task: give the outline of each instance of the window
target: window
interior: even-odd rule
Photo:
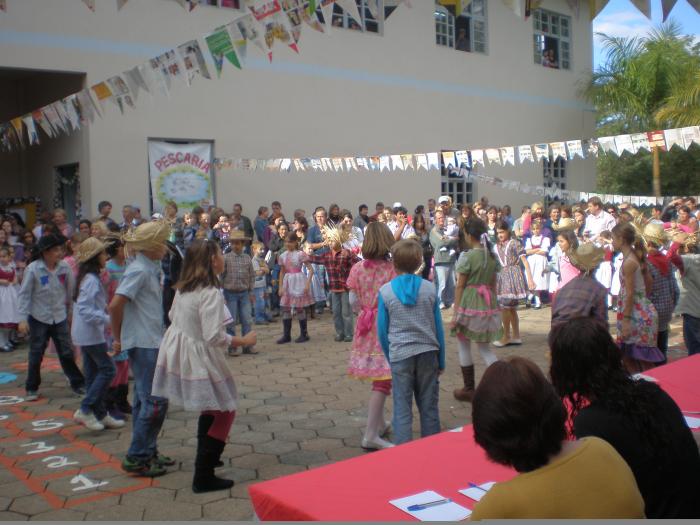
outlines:
[[[348,29],[359,31],[366,30],[364,31],[383,34],[383,21],[390,16],[396,8],[397,4],[395,0],[355,0],[357,5],[360,19],[355,19],[356,13],[352,12],[346,12],[342,7],[335,3],[333,5],[332,18],[331,22],[333,26]],[[326,2],[318,1],[317,15],[320,22],[326,24],[321,7]]]
[[[551,156],[547,159],[543,159],[543,175],[544,187],[563,190],[567,190],[566,177],[566,161],[559,156],[555,161]]]
[[[545,67],[571,70],[571,18],[566,16],[542,9],[538,9],[533,12],[534,33],[533,37],[534,43],[534,62]]]
[[[468,3],[464,0],[435,0],[435,12],[436,44],[467,52],[487,53],[487,19],[486,0],[472,0]]]
[[[473,202],[474,194],[474,189],[473,184],[464,176],[465,170],[469,171],[465,164],[461,165],[459,170],[453,168],[449,169],[444,164],[442,155],[440,155],[441,169],[441,195],[447,195],[451,197],[454,205],[458,207],[460,204]]]

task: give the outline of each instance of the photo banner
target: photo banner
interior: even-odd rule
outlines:
[[[152,212],[161,212],[167,202],[172,200],[177,204],[179,211],[188,211],[197,206],[209,207],[214,204],[211,165],[212,167],[212,143],[208,142],[179,144],[157,141],[149,141],[148,148]]]

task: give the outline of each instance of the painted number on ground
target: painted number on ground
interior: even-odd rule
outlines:
[[[19,446],[24,447],[36,446],[35,450],[28,451],[27,454],[36,454],[48,452],[53,451],[56,447],[51,445],[47,446],[45,442],[32,442],[30,443],[26,443]]]
[[[34,427],[34,431],[39,432],[54,430],[63,427],[64,425],[63,423],[55,421],[52,419],[47,419],[45,420],[38,420],[32,422],[32,426]]]
[[[94,481],[86,476],[81,474],[76,476],[71,479],[71,485],[80,485],[72,489],[74,492],[89,490],[97,488],[104,485],[108,485],[108,481]]]

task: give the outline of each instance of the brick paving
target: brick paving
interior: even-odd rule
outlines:
[[[72,423],[71,417],[80,400],[72,395],[54,357],[45,357],[40,401],[32,403],[23,401],[27,346],[8,354],[0,354],[0,373],[16,373],[17,379],[0,385],[0,520],[220,520],[250,520],[253,516],[247,489],[251,483],[283,476],[367,453],[360,446],[370,385],[346,377],[349,343],[334,343],[331,314],[324,314],[321,319],[309,321],[311,341],[304,344],[275,345],[281,330],[280,322],[258,328],[260,354],[228,358],[229,365],[234,372],[240,396],[239,411],[222,459],[226,465],[216,472],[237,482],[231,490],[195,495],[190,489],[196,440],[197,415],[171,406],[159,442],[159,449],[179,462],[167,475],[153,480],[127,476],[118,467],[129,445],[131,428],[93,432]],[[549,328],[549,309],[520,311],[523,346],[495,350],[499,356],[522,355],[532,359],[545,370],[547,366],[546,336]],[[454,401],[451,391],[459,385],[456,343],[448,339],[447,370],[440,380],[440,417],[444,430],[470,423],[470,405]],[[673,320],[669,356],[672,360],[684,356],[679,320]],[[484,368],[479,356],[475,355],[478,380]]]

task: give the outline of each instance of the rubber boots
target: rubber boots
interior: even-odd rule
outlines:
[[[463,367],[461,367],[464,385],[464,388],[456,389],[453,392],[454,397],[459,401],[467,402],[471,402],[473,398],[475,389],[475,376],[474,365]]]
[[[295,339],[295,343],[301,343],[309,341],[309,338],[307,328],[307,320],[305,319],[303,320],[299,320],[300,333],[299,337]]]
[[[277,344],[282,344],[286,343],[291,342],[291,335],[292,319],[283,319],[283,336],[277,340]]]
[[[204,436],[198,437],[194,476],[192,484],[192,491],[195,493],[201,493],[229,489],[234,485],[234,481],[220,478],[214,475],[214,469],[216,465],[220,460],[221,455],[225,447],[225,442],[217,440],[205,434]]]

